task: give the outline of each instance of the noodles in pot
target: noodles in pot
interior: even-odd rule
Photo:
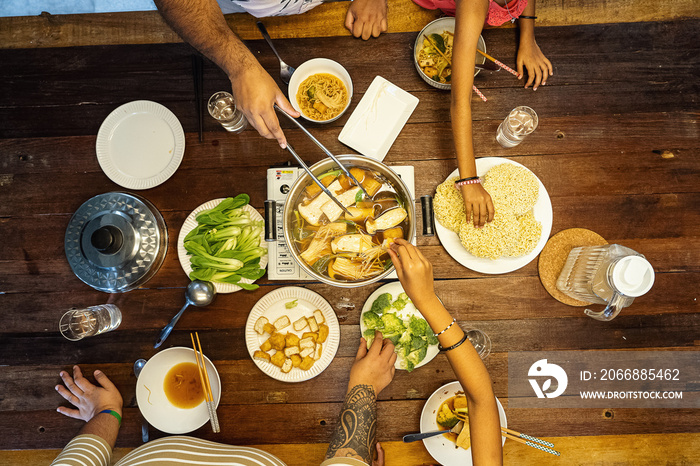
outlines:
[[[325,121],[336,117],[343,111],[348,102],[348,92],[345,85],[342,80],[330,74],[324,73],[318,73],[310,76],[300,84],[296,96],[297,102],[303,114],[311,119],[319,121]]]

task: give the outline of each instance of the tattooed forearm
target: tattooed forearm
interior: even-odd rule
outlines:
[[[355,385],[346,396],[344,404],[340,414],[339,421],[331,439],[329,447],[326,454],[326,458],[341,457],[350,457],[362,460],[368,464],[372,464],[373,448],[376,438],[376,397],[373,387],[369,385]]]

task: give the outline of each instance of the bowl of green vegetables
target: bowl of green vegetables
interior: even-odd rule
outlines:
[[[240,194],[235,197],[215,199],[198,206],[185,220],[178,236],[178,258],[183,269],[190,278],[212,282],[218,293],[229,293],[241,290],[254,290],[259,287],[254,282],[263,276],[268,262],[267,244],[264,240],[264,219],[249,203],[249,195]]]
[[[392,282],[380,287],[371,294],[363,306],[360,324],[362,334],[368,343],[368,348],[372,344],[377,330],[381,331],[384,338],[388,338],[394,343],[397,356],[395,367],[410,372],[428,363],[439,353],[438,346],[438,341],[429,325],[420,312],[413,304],[404,291],[400,282]]]

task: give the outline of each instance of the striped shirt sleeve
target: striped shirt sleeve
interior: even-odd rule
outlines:
[[[95,435],[89,434],[85,434],[77,436],[70,441],[50,466],[110,466],[112,455],[112,450],[105,440]]]
[[[152,441],[132,451],[123,458],[114,466],[164,465],[176,464],[181,465],[216,466],[286,466],[283,462],[269,453],[255,448],[227,445],[185,436],[171,436]]]

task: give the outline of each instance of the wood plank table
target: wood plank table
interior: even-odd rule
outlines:
[[[140,421],[136,404],[132,361],[153,356],[156,335],[182,305],[187,278],[176,259],[176,236],[187,214],[207,200],[247,192],[258,209],[266,198],[266,169],[291,159],[275,142],[261,139],[253,129],[231,136],[206,115],[204,142],[198,141],[191,68],[192,48],[183,44],[0,50],[0,307],[4,319],[0,335],[0,450],[61,449],[82,423],[54,412],[62,400],[54,391],[59,372],[78,362],[87,373],[99,367],[112,378],[124,395],[125,411],[118,447],[131,448],[140,445]],[[541,350],[698,349],[697,295],[700,282],[700,216],[698,102],[700,20],[682,21],[540,28],[537,36],[555,70],[547,85],[532,93],[507,72],[479,75],[474,81],[490,101],[472,100],[476,155],[510,157],[534,171],[548,189],[554,209],[553,233],[572,227],[584,227],[645,254],[657,271],[655,287],[609,323],[598,322],[552,299],[540,284],[536,260],[516,272],[489,277],[463,268],[447,254],[436,238],[418,236],[418,244],[435,265],[436,291],[463,326],[484,329],[494,344],[486,363],[513,429],[543,437],[584,437],[562,441],[574,451],[585,451],[586,436],[599,436],[597,451],[610,451],[613,458],[649,459],[635,451],[635,436],[645,435],[655,445],[674,445],[673,451],[648,452],[673,463],[700,463],[698,412],[692,409],[511,409],[507,402],[507,354],[513,351]],[[335,424],[359,337],[359,312],[365,300],[380,284],[347,290],[316,283],[302,284],[327,298],[341,322],[341,346],[331,366],[318,377],[306,383],[286,384],[271,379],[257,369],[244,348],[243,327],[252,305],[266,293],[285,284],[264,279],[258,291],[221,295],[206,310],[187,310],[165,346],[189,346],[189,331],[198,331],[219,371],[224,387],[219,411],[222,433],[214,436],[207,425],[192,435],[233,444],[262,444],[291,464],[318,464]],[[176,114],[186,131],[186,156],[174,176],[158,187],[140,193],[162,212],[171,235],[163,268],[144,286],[128,293],[108,295],[91,289],[73,275],[64,255],[63,238],[72,213],[92,195],[124,190],[106,178],[95,158],[96,133],[104,118],[119,105],[141,98],[160,102]],[[276,40],[279,53],[293,66],[316,56],[341,61],[353,78],[355,93],[350,110],[334,124],[306,126],[334,153],[350,153],[336,138],[373,78],[379,74],[418,97],[421,101],[384,161],[390,165],[411,164],[416,169],[416,197],[431,193],[455,167],[449,120],[449,94],[429,87],[418,77],[410,57],[415,33],[395,33],[365,43],[345,37]],[[400,372],[378,399],[378,439],[390,446],[388,464],[429,464],[431,460],[420,443],[407,446],[397,443],[405,433],[417,431],[421,407],[434,389],[456,378],[443,355],[411,374]],[[58,318],[65,309],[108,302],[118,305],[125,316],[119,330],[79,342],[66,342],[57,331]],[[493,140],[498,124],[516,104],[533,106],[541,119],[537,130],[515,149],[503,149]],[[484,31],[489,53],[507,63],[514,63],[514,29]],[[554,458],[508,441],[504,455],[513,464],[541,464]],[[323,156],[298,130],[282,120],[289,141],[311,163]],[[205,60],[204,96],[230,86],[223,72]],[[276,60],[264,41],[247,41],[249,47],[274,78],[279,74]],[[585,458],[564,453],[564,464],[577,464]],[[302,450],[317,456],[301,461]]]

